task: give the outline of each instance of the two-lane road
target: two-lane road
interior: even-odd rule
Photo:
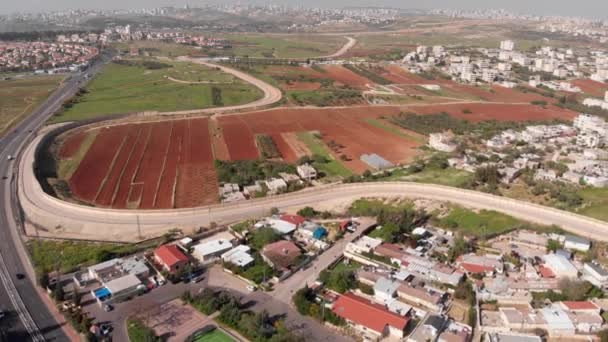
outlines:
[[[17,207],[16,186],[16,161],[9,159],[9,155],[13,157],[18,155],[25,144],[32,138],[35,133],[54,112],[59,109],[64,101],[74,95],[86,79],[84,74],[74,75],[65,82],[37,109],[8,132],[5,136],[0,139],[0,175],[8,177],[0,182],[0,192],[3,204],[0,210],[0,308],[8,312],[8,316],[0,322],[0,326],[5,337],[10,341],[65,341],[69,340],[64,331],[45,304],[35,284],[36,279],[26,251],[19,234],[20,225],[19,211]],[[102,62],[98,62],[85,72],[91,74],[98,72],[101,67]],[[25,279],[18,279],[17,274],[25,274]]]

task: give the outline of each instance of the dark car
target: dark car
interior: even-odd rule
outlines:
[[[26,276],[22,273],[17,273],[16,276],[17,279],[20,280],[25,279]]]

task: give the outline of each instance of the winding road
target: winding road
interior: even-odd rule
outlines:
[[[189,62],[203,65],[212,68],[217,68],[224,72],[232,75],[254,86],[263,92],[263,97],[255,101],[240,105],[212,108],[179,111],[168,113],[159,113],[164,115],[173,114],[214,114],[244,110],[251,110],[262,107],[269,106],[278,102],[282,99],[282,94],[281,90],[266,82],[248,74],[233,68],[213,63],[208,60],[203,59],[199,59],[182,56],[177,58],[180,61]]]

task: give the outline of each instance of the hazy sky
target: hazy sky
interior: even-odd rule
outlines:
[[[407,8],[462,8],[466,9],[483,8],[504,8],[512,11],[539,14],[554,15],[573,15],[597,18],[608,18],[608,0],[602,0],[468,0],[385,0],[309,0],[304,3],[310,6],[338,7],[347,6],[389,6]],[[0,0],[0,13],[9,13],[19,11],[29,11],[60,10],[72,8],[102,8],[109,9],[166,6],[181,6],[185,4],[195,5],[209,3],[203,0],[89,0]],[[276,0],[272,3],[290,4],[295,5],[303,3],[298,0]],[[262,1],[239,1],[243,3],[251,2],[258,3]],[[213,1],[217,3],[222,1]]]

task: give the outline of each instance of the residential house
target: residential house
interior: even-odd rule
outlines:
[[[568,259],[563,256],[556,254],[549,254],[544,256],[543,257],[544,263],[544,267],[548,268],[557,278],[567,277],[568,278],[578,278],[578,270]]]
[[[333,306],[332,311],[338,316],[344,319],[351,327],[360,332],[363,336],[373,340],[378,340],[385,337],[403,338],[410,319],[409,317],[404,317],[390,311],[384,306],[372,302],[368,300],[350,293],[347,293],[340,296]]]
[[[154,252],[154,260],[163,267],[163,269],[170,273],[174,273],[183,270],[185,266],[189,263],[189,258],[174,244],[169,245],[163,245],[157,248]]]
[[[394,298],[398,288],[399,288],[400,284],[399,282],[385,278],[386,277],[380,277],[374,285],[374,297],[378,302],[382,303],[386,303],[390,301]]]
[[[471,253],[469,254],[462,255],[457,258],[456,262],[459,268],[469,274],[482,274],[491,275],[495,273],[503,273],[503,264],[500,256],[491,255],[481,256]]]
[[[317,178],[317,171],[311,165],[307,164],[302,164],[304,165],[299,165],[296,169],[297,172],[299,176],[303,179],[307,181],[309,181],[313,180]]]
[[[397,290],[397,296],[401,299],[413,304],[422,306],[430,310],[438,312],[440,311],[447,294],[439,290],[427,287],[415,286],[405,283],[401,283]]]
[[[566,235],[565,238],[564,243],[564,247],[568,249],[584,252],[588,251],[591,247],[591,241],[587,239],[580,237],[572,235]]]
[[[266,245],[263,249],[261,254],[264,260],[272,267],[276,269],[287,269],[292,266],[295,262],[302,254],[300,250],[292,241],[281,240],[276,242]]]
[[[444,132],[442,133],[433,133],[429,135],[429,146],[434,149],[439,151],[446,152],[450,153],[456,151],[457,145],[453,141],[454,135],[450,132]]]
[[[600,288],[605,288],[608,284],[608,271],[601,265],[595,262],[585,263],[583,267],[583,274],[582,278],[588,281],[594,285]]]
[[[420,342],[435,341],[448,323],[446,317],[438,315],[428,315],[424,321],[418,326],[412,334],[408,337],[407,342]]]
[[[193,247],[192,256],[201,262],[205,263],[211,261],[233,248],[232,243],[228,240],[223,238],[219,238],[203,242]]]
[[[250,252],[250,247],[246,245],[239,245],[226,252],[221,255],[222,262],[230,263],[239,267],[245,267],[249,265],[254,262],[254,259],[249,252]]]

